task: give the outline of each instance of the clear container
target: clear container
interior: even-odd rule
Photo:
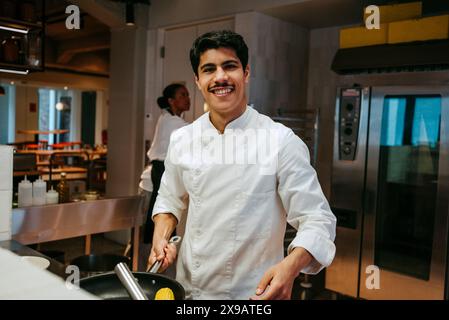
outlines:
[[[51,187],[51,188],[46,194],[46,204],[58,204],[59,200],[59,195],[57,191],[53,190],[53,187]]]
[[[34,182],[33,183],[33,205],[45,205],[46,203],[46,195],[47,187],[46,182],[40,178]]]
[[[25,176],[24,180],[19,183],[18,188],[18,207],[26,207],[31,206],[33,205],[32,188],[32,184],[28,179],[27,181],[27,176]]]

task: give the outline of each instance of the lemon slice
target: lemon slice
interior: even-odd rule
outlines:
[[[169,288],[162,288],[157,291],[155,296],[155,300],[175,300],[174,294],[172,290]]]

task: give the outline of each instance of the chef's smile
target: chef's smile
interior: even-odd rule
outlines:
[[[214,87],[209,89],[208,91],[218,97],[225,97],[229,95],[233,92],[235,91],[235,87],[230,85],[222,85],[218,86],[214,86]]]

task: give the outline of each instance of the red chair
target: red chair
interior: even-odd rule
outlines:
[[[26,150],[38,150],[39,148],[39,144],[26,144],[25,147]]]
[[[68,145],[66,142],[61,142],[63,143],[56,143],[49,146],[54,150],[62,150],[69,146]]]

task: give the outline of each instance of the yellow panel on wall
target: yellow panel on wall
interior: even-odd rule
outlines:
[[[444,39],[449,39],[449,15],[443,15],[439,16],[429,17],[426,18],[411,20],[389,23],[388,34],[388,43],[392,44],[396,43],[420,41]]]
[[[395,21],[399,21],[403,20],[419,18],[422,16],[422,2],[413,2],[409,3],[397,4],[391,5],[379,6],[380,12],[380,23],[387,23]],[[365,13],[365,8],[364,11],[364,22],[369,15]]]
[[[375,45],[386,44],[388,40],[388,24],[381,24],[380,29],[370,29],[370,30],[365,27],[357,27],[341,29],[340,32],[340,48],[347,48],[367,46]]]

